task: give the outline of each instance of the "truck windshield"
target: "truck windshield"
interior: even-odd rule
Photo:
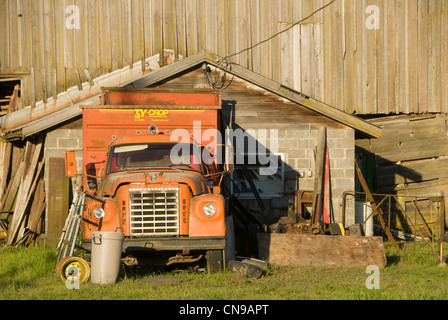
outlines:
[[[119,171],[133,170],[138,169],[165,168],[167,167],[180,169],[200,171],[200,167],[196,149],[193,144],[183,143],[149,143],[147,144],[136,144],[118,145],[111,148],[107,170],[108,173]]]

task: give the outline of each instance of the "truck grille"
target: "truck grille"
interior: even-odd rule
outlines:
[[[178,196],[179,190],[176,188],[158,188],[156,189],[130,189],[130,236],[136,236],[159,235],[179,235],[179,205]]]

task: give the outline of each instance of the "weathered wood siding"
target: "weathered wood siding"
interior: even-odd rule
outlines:
[[[430,115],[426,116],[399,116],[387,117],[374,120],[375,124],[383,128],[383,136],[378,139],[367,139],[355,141],[359,155],[371,153],[375,155],[375,175],[374,192],[381,193],[396,193],[401,195],[418,196],[439,196],[441,191],[446,193],[448,189],[448,173],[446,169],[448,164],[448,152],[447,119],[446,115]]]
[[[224,57],[252,46],[284,30],[330,1],[324,0],[0,0],[0,69],[3,76],[16,72],[22,72],[24,106],[55,96],[71,86],[78,86],[100,75],[129,65],[160,53],[165,49],[173,49],[176,55],[185,57],[205,49]],[[234,62],[350,113],[369,114],[448,112],[448,2],[444,0],[337,0],[304,22],[259,45],[230,58]],[[371,22],[378,22],[378,28],[369,28]]]

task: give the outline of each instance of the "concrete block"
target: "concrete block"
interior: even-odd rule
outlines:
[[[67,138],[61,139],[62,138],[58,139],[58,148],[67,150],[70,149],[78,149],[80,146],[79,139],[75,138]]]
[[[56,149],[58,148],[57,143],[57,137],[52,137],[47,135],[46,139],[45,140],[45,148],[52,149]]]
[[[354,167],[354,159],[331,159],[331,156],[330,158],[330,168],[347,169],[355,168]]]
[[[329,150],[329,155],[331,159],[342,159],[346,158],[346,149],[338,148],[333,148]]]

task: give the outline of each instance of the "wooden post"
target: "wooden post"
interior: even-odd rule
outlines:
[[[48,161],[49,168],[48,183],[48,201],[47,208],[46,227],[47,245],[52,246],[56,246],[63,229],[69,210],[69,178],[65,176],[65,162],[64,158],[49,158]]]
[[[439,216],[439,247],[440,245],[439,254],[439,260],[440,258],[439,264],[444,264],[443,257],[443,237],[444,231],[445,211],[445,200],[444,193],[442,190],[441,195],[441,204]]]
[[[322,209],[322,202],[323,198],[322,191],[322,184],[324,169],[324,163],[326,147],[326,128],[319,128],[319,133],[318,137],[317,146],[315,169],[314,190],[313,201],[312,224],[318,224],[320,217],[320,213]]]

